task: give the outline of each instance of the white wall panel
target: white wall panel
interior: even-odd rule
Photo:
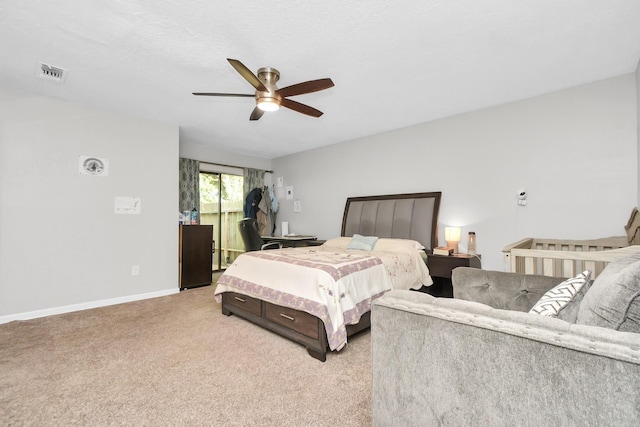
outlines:
[[[44,311],[61,307],[79,307],[99,301],[135,299],[136,295],[154,295],[177,291],[178,128],[64,101],[0,87],[0,319],[20,313]],[[109,175],[104,178],[79,174],[78,158],[84,155],[109,159]],[[114,211],[115,197],[133,197],[141,200],[141,214],[117,215]],[[132,276],[132,266],[139,266],[139,275]]]
[[[444,245],[444,225],[462,226],[461,252],[467,249],[464,238],[469,230],[477,232],[477,250],[482,256],[485,268],[503,270],[501,248],[524,237],[593,238],[622,235],[631,210],[638,202],[638,141],[635,75],[630,74],[534,98],[478,111],[275,159],[273,163],[276,176],[282,176],[286,186],[295,186],[295,199],[300,200],[303,208],[301,213],[293,213],[293,201],[283,200],[277,222],[288,221],[291,233],[316,234],[322,239],[339,235],[345,199],[350,196],[430,191],[443,191],[438,240]],[[528,204],[524,207],[517,204],[516,192],[524,185],[528,193]]]

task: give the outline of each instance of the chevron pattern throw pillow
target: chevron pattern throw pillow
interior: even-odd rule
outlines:
[[[588,283],[591,273],[588,269],[572,278],[568,279],[546,292],[531,309],[529,312],[551,317],[558,317],[561,311],[567,307]]]

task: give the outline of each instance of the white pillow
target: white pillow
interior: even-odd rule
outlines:
[[[408,239],[381,238],[379,238],[373,250],[380,251],[396,251],[409,249],[418,251],[426,249],[425,247],[417,241]]]
[[[323,247],[327,247],[339,249],[346,249],[352,239],[351,237],[335,237],[337,238],[332,238],[325,241],[322,245]]]
[[[417,241],[409,239],[379,238],[376,243],[373,249],[375,251],[406,251],[407,249],[417,251],[425,250],[425,247]],[[352,240],[352,237],[337,237],[326,240],[322,245],[324,248],[347,249]]]
[[[580,291],[587,289],[591,272],[588,269],[573,278],[568,279],[546,292],[531,309],[529,312],[551,317],[558,317],[575,324],[578,309],[584,293]],[[560,315],[565,313],[566,311],[568,315]]]

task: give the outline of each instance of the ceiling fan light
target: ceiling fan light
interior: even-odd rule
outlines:
[[[270,98],[264,98],[262,99],[258,100],[257,107],[264,111],[269,112],[278,110],[280,106],[278,102],[274,99]]]

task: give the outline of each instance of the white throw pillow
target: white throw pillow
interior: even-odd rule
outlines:
[[[568,279],[546,292],[531,309],[529,312],[551,317],[558,317],[571,323],[575,323],[580,303],[588,287],[591,272],[587,270],[572,278]]]

